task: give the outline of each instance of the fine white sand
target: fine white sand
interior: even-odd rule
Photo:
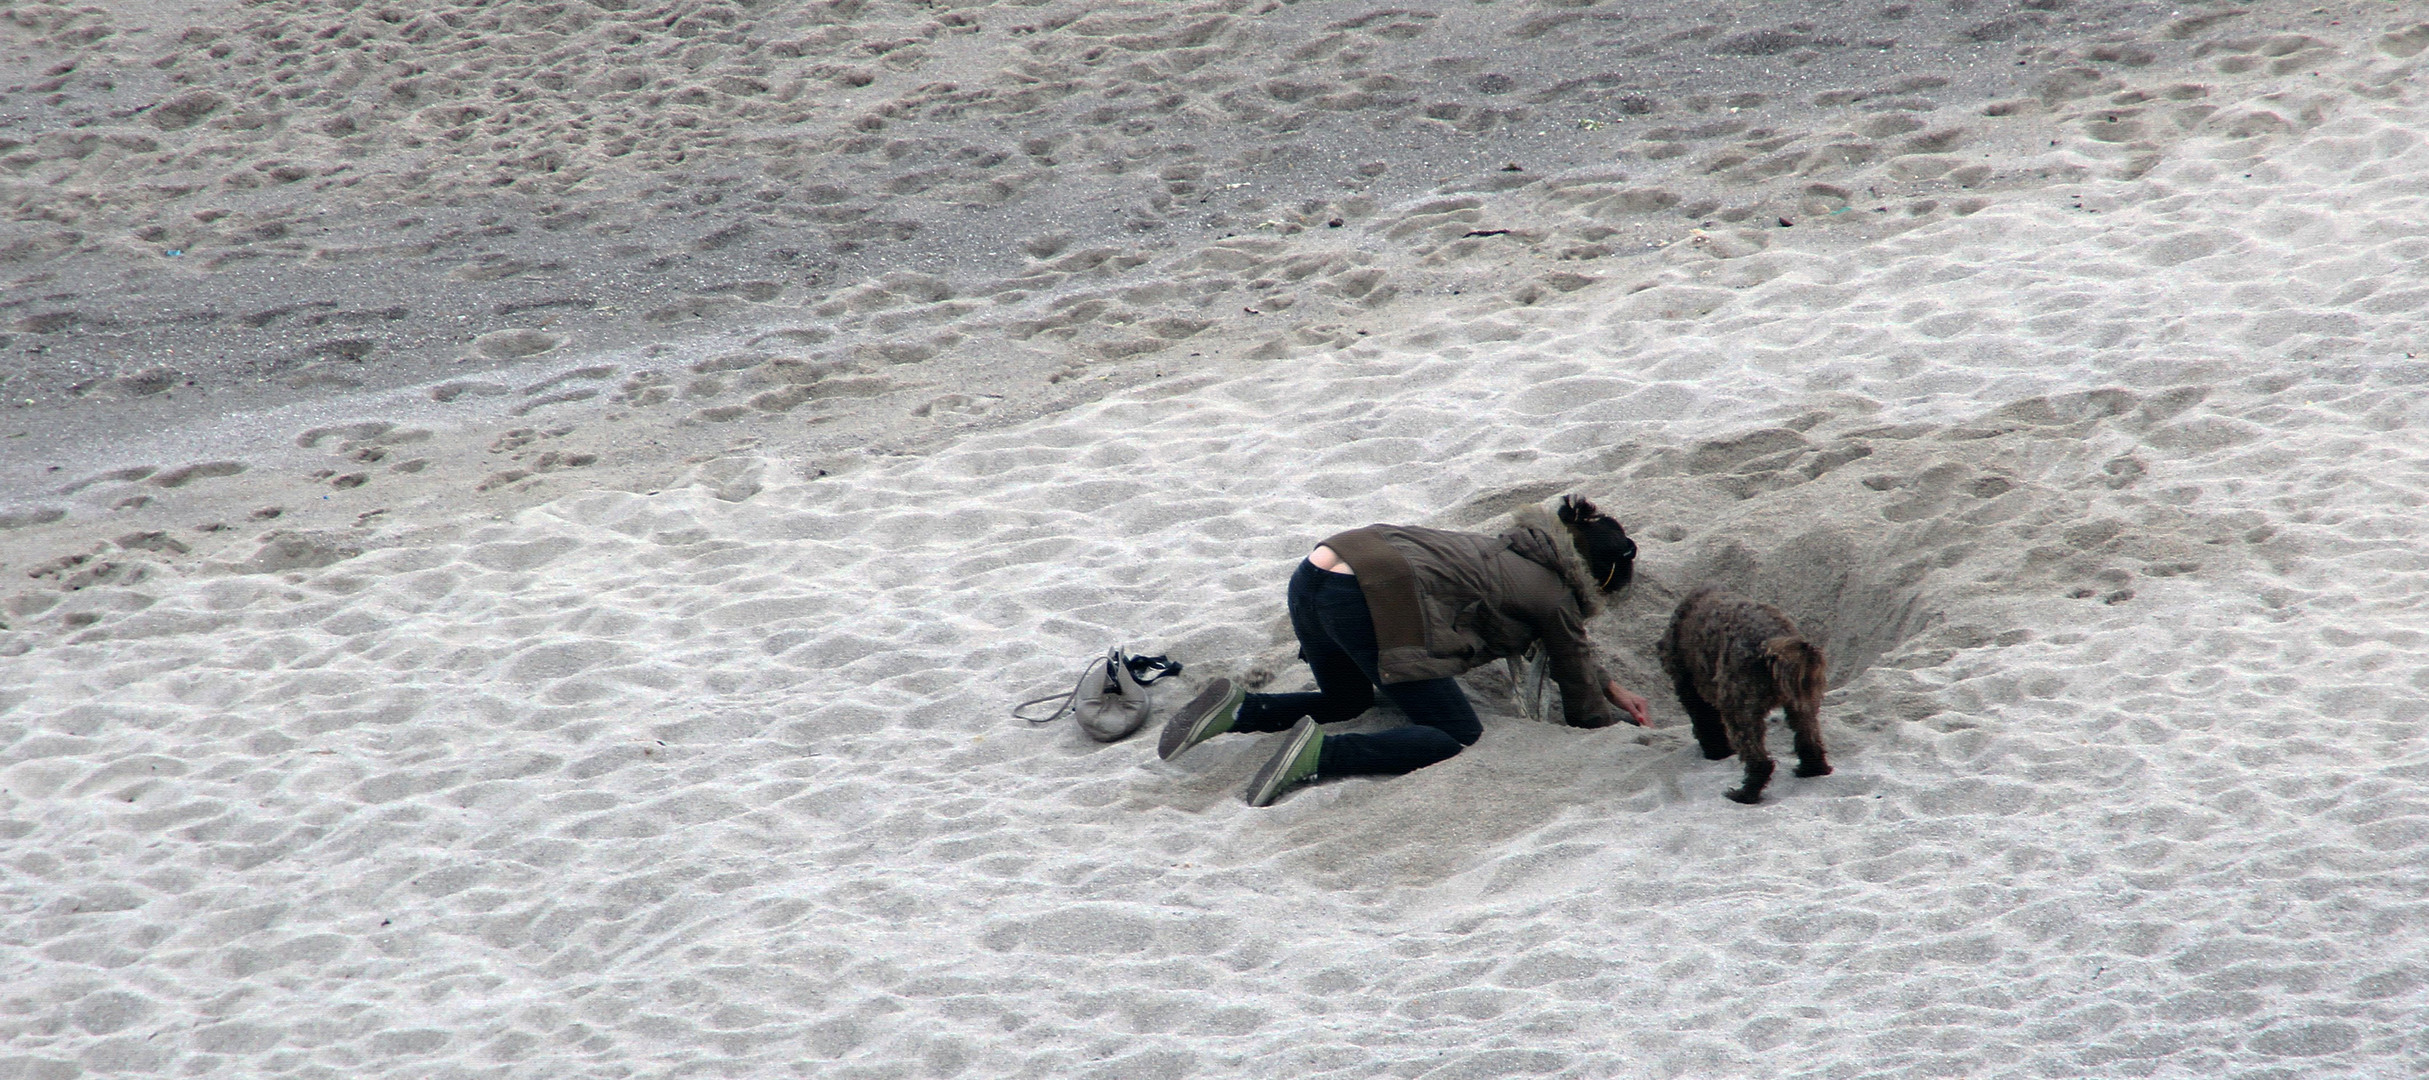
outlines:
[[[564,138],[568,111],[624,92],[568,45],[624,43],[744,100],[789,89],[804,116],[681,100],[732,139],[952,125],[1091,148],[989,197],[974,158],[919,185],[919,153],[836,145],[755,177],[809,212],[964,186],[925,232],[823,239],[824,279],[745,249],[765,279],[644,264],[683,244],[676,212],[631,202],[628,278],[585,280],[546,229],[498,235],[491,262],[426,238],[348,262],[297,207],[410,234],[557,200],[609,223],[636,185],[705,196],[709,171],[611,161],[683,145],[664,127],[547,191],[446,179],[516,148],[409,131],[447,118],[300,95],[274,128],[146,126],[153,151],[16,126],[7,437],[0,448],[0,1075],[1112,1077],[2417,1077],[2429,1070],[2429,685],[2424,502],[2429,500],[2429,118],[2422,5],[1823,5],[1809,24],[1750,8],[1698,38],[1696,11],[1589,4],[1285,5],[533,4],[596,14],[574,30],[384,22],[399,49],[488,58],[533,80],[532,139]],[[1162,764],[1148,734],[1108,746],[1005,715],[1115,643],[1188,663],[1161,708],[1217,673],[1298,688],[1281,584],[1315,538],[1373,520],[1470,528],[1568,490],[1592,494],[1643,543],[1637,583],[1592,628],[1658,727],[1583,731],[1518,719],[1495,672],[1471,679],[1488,733],[1461,757],[1403,779],[1330,779],[1253,810],[1238,795],[1271,739],[1229,736]],[[1708,580],[1781,604],[1829,651],[1831,777],[1777,780],[1759,808],[1723,800],[1738,764],[1701,759],[1651,655],[1675,598]],[[5,9],[25,79],[81,55],[45,109],[99,108],[234,41],[273,65],[371,8],[304,3]],[[1599,33],[1747,68],[1742,99],[1585,76],[1623,50]],[[1177,135],[1115,133],[1141,116],[1194,133],[1204,162],[1153,159],[1169,222],[1133,228],[1122,147],[1166,154]],[[311,196],[154,180],[301,159],[368,179]],[[332,323],[272,342],[297,317],[145,323],[138,307],[240,310],[286,274]],[[1941,76],[1877,72],[1871,30],[1910,22]],[[1170,207],[1297,171],[1331,185],[1306,198]],[[873,100],[979,92],[962,113],[861,124]],[[1353,93],[1335,161],[1289,111]],[[160,271],[165,243],[291,249]],[[394,296],[415,310],[394,338],[339,323]],[[584,303],[500,312],[523,277]],[[986,115],[1018,86],[1087,106]],[[1403,57],[1404,94],[1341,55]],[[194,82],[240,106],[252,68]]]

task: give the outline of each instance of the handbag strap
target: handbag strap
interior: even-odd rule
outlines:
[[[1088,689],[1090,678],[1100,676],[1109,682],[1117,681],[1113,665],[1121,664],[1143,690],[1152,683],[1180,673],[1184,665],[1164,655],[1148,656],[1130,656],[1115,649],[1104,657],[1090,660],[1084,667],[1078,681],[1068,693],[1048,694],[1022,702],[1012,708],[1012,715],[1034,726],[1055,722],[1077,710],[1082,693]],[[1052,711],[1042,716],[1028,715],[1031,708],[1048,703],[1058,703]]]
[[[1050,694],[1023,702],[1013,707],[1011,715],[1033,725],[1041,725],[1051,723],[1072,712],[1076,708],[1077,688],[1072,692],[1061,694]],[[1026,715],[1026,711],[1034,706],[1054,701],[1061,702],[1053,712],[1042,717]]]
[[[1135,682],[1144,687],[1166,678],[1179,675],[1185,666],[1180,662],[1172,660],[1166,655],[1136,655],[1127,656],[1124,662]]]
[[[1117,650],[1101,658],[1093,658],[1084,665],[1078,680],[1070,691],[1064,694],[1049,694],[1020,703],[1012,708],[1012,715],[1033,725],[1042,725],[1054,722],[1076,711],[1081,695],[1087,690],[1092,679],[1112,680],[1112,665],[1120,654]],[[1060,704],[1051,712],[1041,717],[1028,715],[1026,711],[1038,705],[1060,700]]]

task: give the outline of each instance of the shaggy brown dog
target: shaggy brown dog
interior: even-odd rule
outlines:
[[[1776,767],[1765,745],[1765,720],[1773,706],[1781,707],[1794,734],[1799,778],[1830,774],[1818,723],[1818,710],[1826,679],[1826,659],[1779,609],[1726,592],[1717,586],[1704,586],[1689,594],[1679,605],[1658,652],[1707,759],[1718,760],[1735,752],[1745,764],[1744,784],[1726,795],[1739,803],[1756,804]]]

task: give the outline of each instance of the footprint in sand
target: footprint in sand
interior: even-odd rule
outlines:
[[[452,381],[433,388],[428,394],[434,402],[447,403],[468,395],[475,397],[493,397],[512,393],[511,388],[503,385],[479,381]]]
[[[564,344],[565,338],[534,329],[516,329],[487,333],[475,339],[473,346],[481,355],[494,359],[519,359],[537,355],[553,350]]]
[[[177,466],[152,475],[147,480],[151,485],[163,488],[178,488],[196,480],[236,475],[246,470],[245,463],[233,461],[210,461]]]

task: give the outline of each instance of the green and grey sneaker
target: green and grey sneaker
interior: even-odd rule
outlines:
[[[1302,718],[1285,736],[1282,747],[1256,774],[1245,793],[1247,804],[1256,807],[1269,806],[1285,789],[1315,778],[1324,739],[1312,718]]]
[[[1247,692],[1227,678],[1217,678],[1206,686],[1168,721],[1160,734],[1158,748],[1159,758],[1168,760],[1197,744],[1232,729]]]

